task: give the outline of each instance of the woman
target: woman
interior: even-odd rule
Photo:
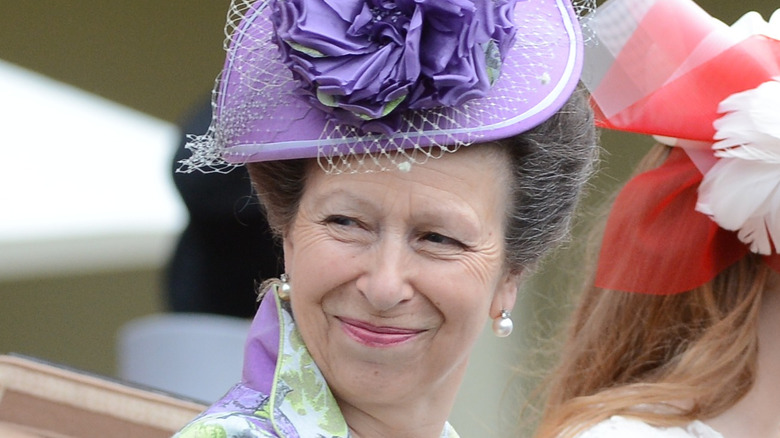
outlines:
[[[601,43],[588,61],[594,67],[586,78],[602,122],[607,127],[654,135],[661,144],[652,150],[640,166],[640,173],[630,180],[617,197],[607,220],[593,283],[582,295],[549,390],[548,402],[537,437],[674,437],[723,438],[780,436],[780,337],[780,263],[778,235],[780,123],[780,13],[775,13],[768,24],[756,13],[749,13],[729,28],[688,0],[611,0],[598,9],[590,26]]]
[[[285,274],[261,287],[262,300],[246,344],[243,381],[179,433],[180,437],[214,436],[353,437],[456,437],[447,419],[473,346],[487,316],[494,319],[496,335],[505,336],[512,330],[511,312],[521,274],[567,234],[571,215],[597,152],[590,110],[582,91],[576,91],[582,43],[572,5],[561,1],[360,1],[274,0],[249,4],[238,2],[230,10],[227,62],[215,89],[215,117],[208,134],[192,142],[193,155],[184,167],[197,168],[246,164],[270,225],[283,241]]]

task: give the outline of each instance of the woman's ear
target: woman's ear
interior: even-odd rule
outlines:
[[[506,272],[497,287],[491,303],[489,316],[493,319],[499,317],[504,310],[510,312],[513,308],[515,304],[522,272]]]

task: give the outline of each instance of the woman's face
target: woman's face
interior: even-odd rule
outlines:
[[[516,292],[516,277],[504,270],[503,224],[508,196],[506,160],[490,147],[465,148],[422,165],[413,165],[409,172],[393,171],[356,174],[328,175],[312,164],[298,212],[284,240],[286,270],[290,277],[292,309],[303,339],[339,402],[354,405],[396,403],[439,390],[455,393],[466,366],[468,354],[489,317],[497,317],[502,309],[512,309]]]

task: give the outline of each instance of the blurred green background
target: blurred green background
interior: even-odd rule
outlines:
[[[129,0],[23,1],[1,0],[0,5],[0,59],[19,65],[172,123],[178,122],[191,106],[209,92],[223,61],[222,40],[228,0],[197,0],[183,1]],[[18,278],[0,278],[0,353],[17,352],[108,375],[116,373],[115,338],[118,328],[128,321],[143,315],[162,311],[162,266],[157,262],[140,268]],[[567,276],[576,270],[581,261],[563,251],[549,260],[530,283],[513,316],[528,328],[525,332],[512,338],[516,344],[509,348],[521,356],[538,347],[535,339],[552,337],[565,313],[565,305],[572,288]],[[639,136],[610,133],[603,136],[605,150],[599,173],[593,181],[583,215],[586,219],[593,215],[597,205],[622,182],[651,142]],[[700,0],[700,5],[729,24],[749,9],[760,11],[766,19],[780,5],[776,0]],[[514,401],[509,407],[510,423],[516,408]],[[577,229],[576,241],[583,228],[584,218]],[[0,144],[0,149],[15,145]]]

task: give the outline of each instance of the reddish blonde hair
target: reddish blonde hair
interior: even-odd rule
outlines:
[[[723,271],[711,281],[693,290],[680,294],[663,296],[628,293],[589,287],[584,290],[570,323],[567,340],[560,354],[559,363],[546,384],[547,400],[536,438],[572,437],[588,427],[613,415],[630,416],[658,426],[682,425],[697,419],[713,417],[732,406],[748,392],[755,378],[758,339],[757,324],[762,293],[766,286],[769,270],[759,257],[750,255]],[[639,171],[659,165],[669,149],[656,146],[640,165]]]

